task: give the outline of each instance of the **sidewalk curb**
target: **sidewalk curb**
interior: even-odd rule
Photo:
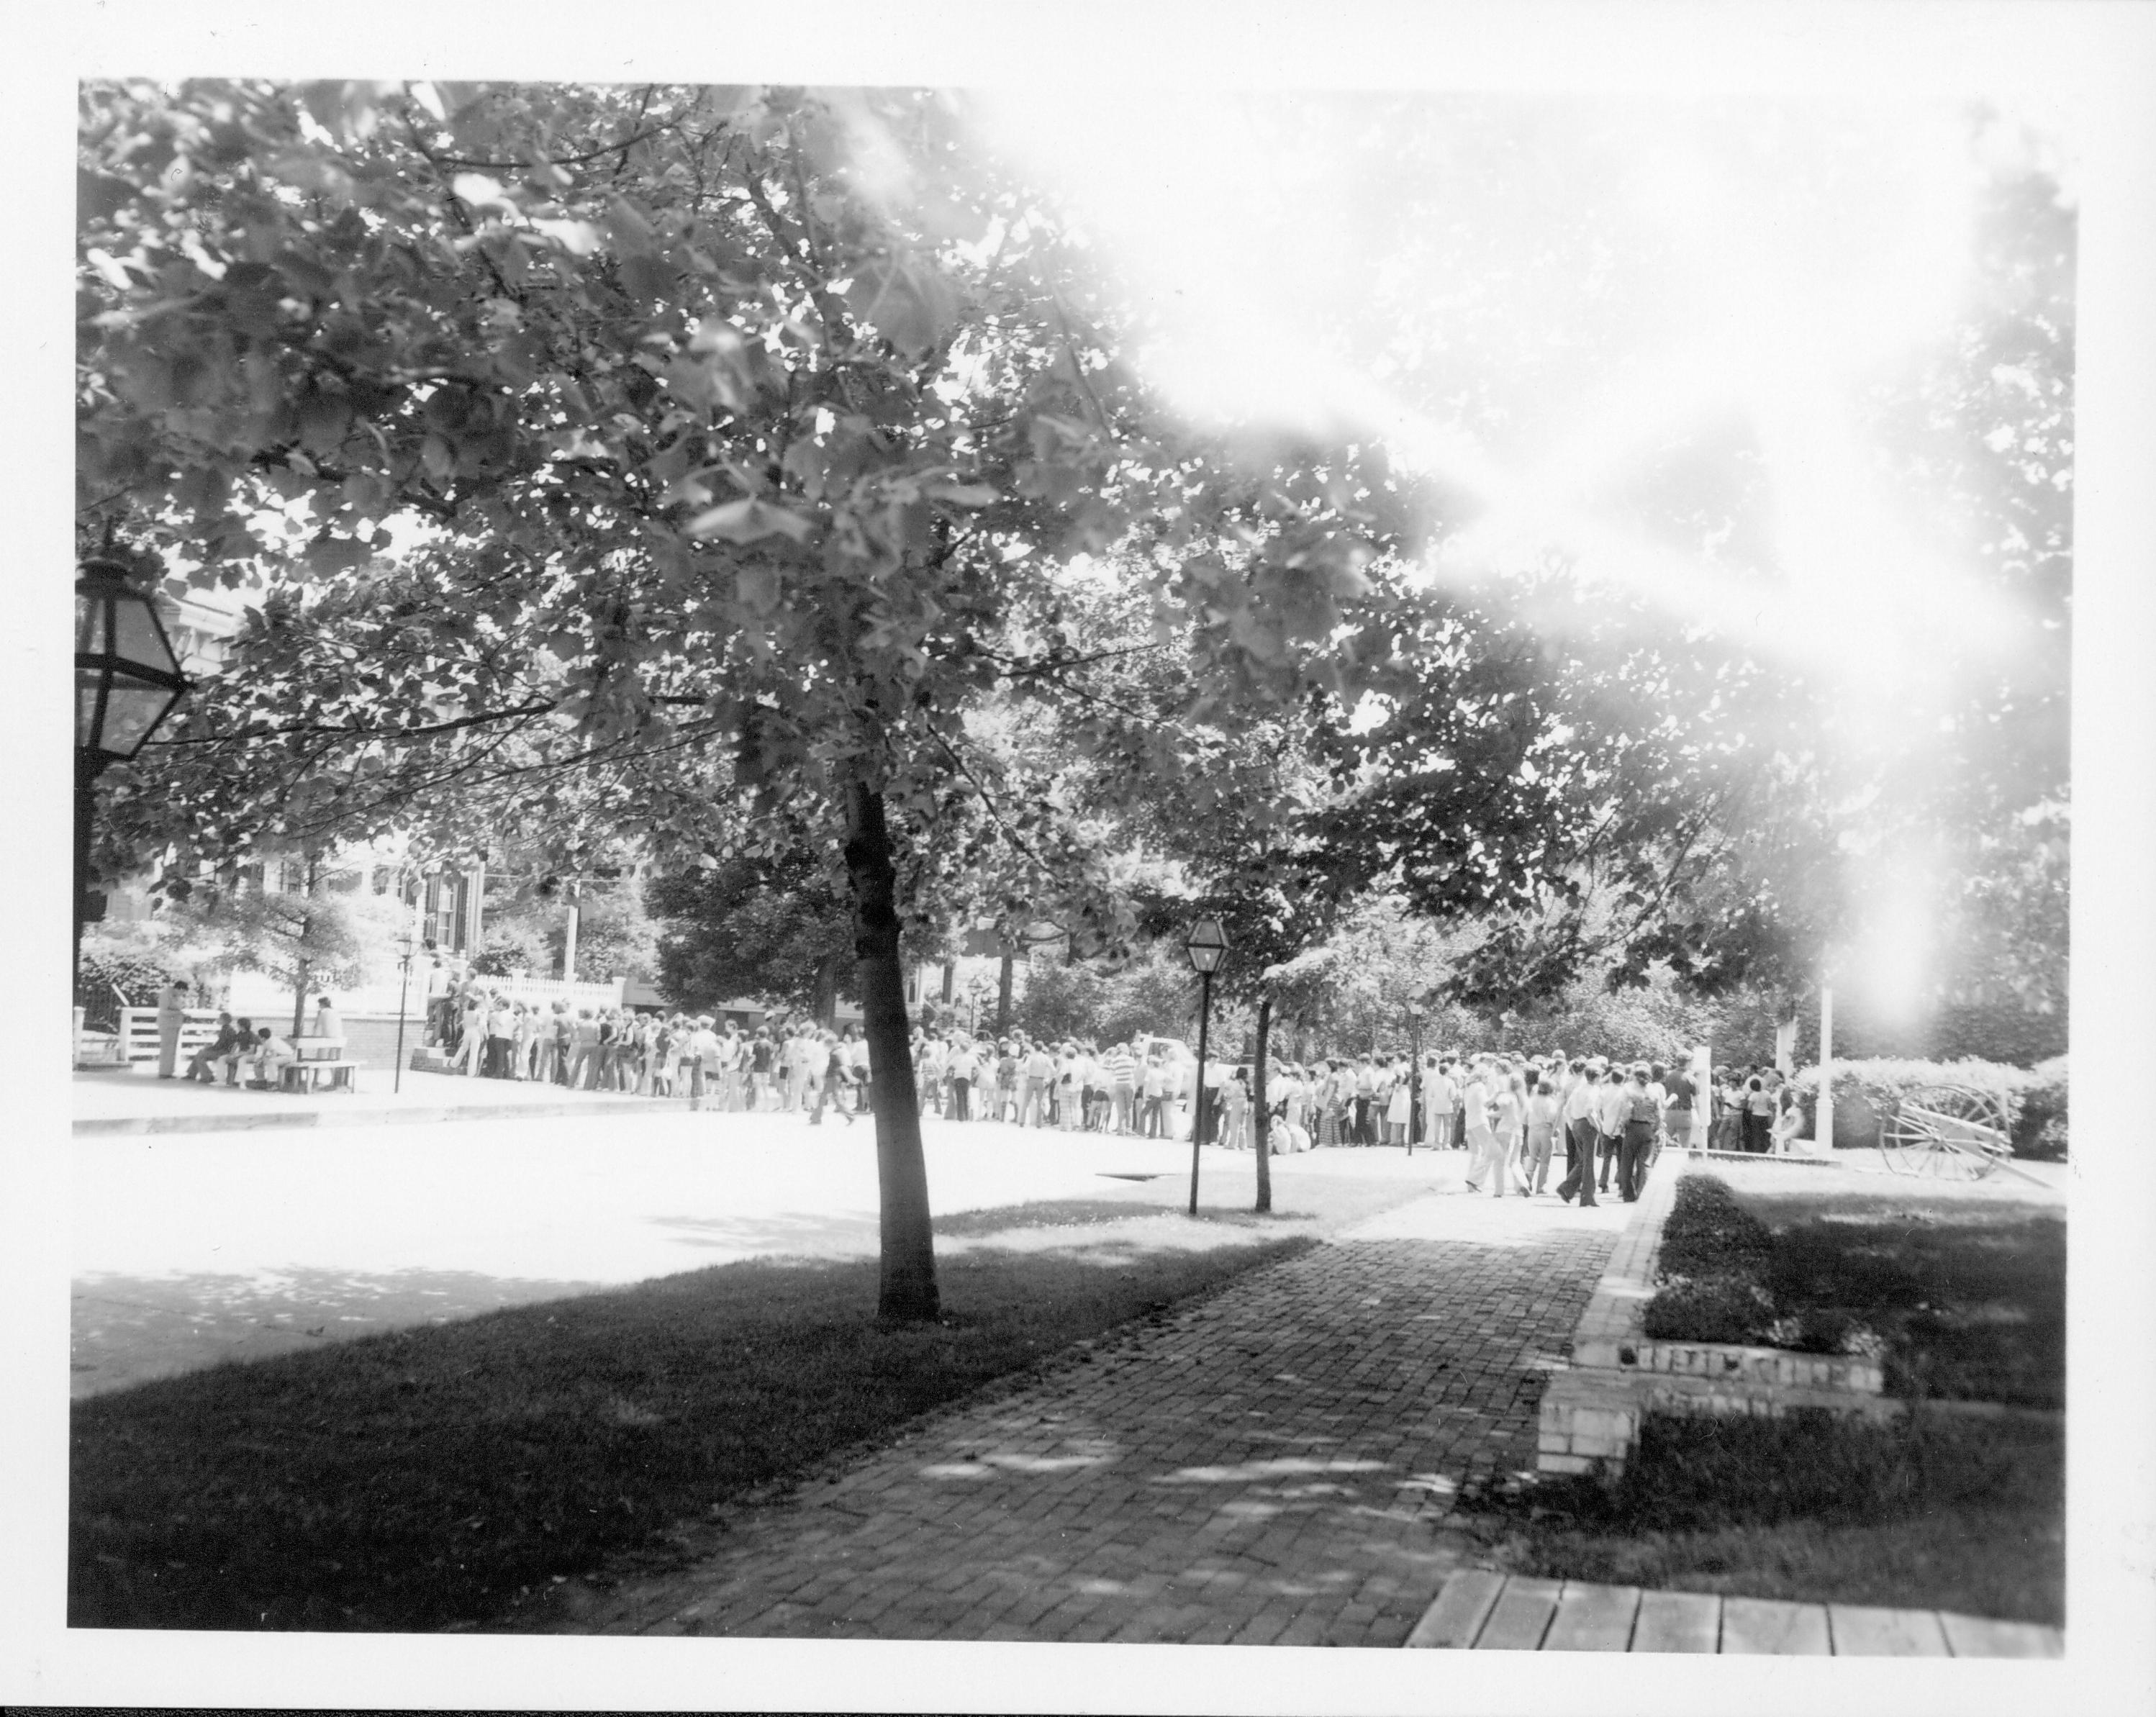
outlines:
[[[438,1105],[406,1109],[357,1108],[348,1110],[252,1110],[198,1115],[85,1118],[71,1123],[74,1137],[200,1133],[524,1119],[549,1119],[575,1115],[647,1115],[691,1112],[669,1099],[629,1098],[593,1101],[507,1105]]]

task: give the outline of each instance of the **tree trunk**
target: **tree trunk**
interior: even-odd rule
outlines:
[[[304,955],[295,956],[294,977],[295,994],[295,1008],[290,1034],[295,1038],[300,1035],[303,1030],[306,996],[311,975],[311,963]]]
[[[815,1023],[828,1028],[834,1026],[837,999],[837,974],[844,956],[835,951],[824,956],[818,965],[812,997],[811,1013]]]
[[[1272,1000],[1269,987],[1260,990],[1255,1029],[1255,1048],[1254,1068],[1254,1131],[1256,1180],[1256,1212],[1270,1212],[1272,1206],[1269,1161],[1270,1122],[1266,1073]]]
[[[998,1001],[994,1033],[999,1040],[1009,1033],[1012,1002],[1014,961],[1012,951],[1007,946],[1002,953],[999,973]]]
[[[880,1279],[878,1311],[882,1319],[919,1322],[934,1320],[940,1310],[920,1121],[906,1013],[893,861],[881,795],[858,783],[847,787],[847,838],[844,851],[854,894],[858,980],[870,1058],[880,1187]]]

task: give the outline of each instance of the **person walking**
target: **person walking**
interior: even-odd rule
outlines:
[[[1221,1085],[1221,1138],[1216,1141],[1231,1150],[1242,1151],[1250,1148],[1246,1133],[1251,1096],[1247,1069],[1239,1064]]]
[[[1595,1154],[1599,1134],[1595,1115],[1599,1075],[1591,1064],[1582,1063],[1577,1066],[1573,1083],[1562,1105],[1561,1116],[1566,1130],[1567,1173],[1557,1189],[1561,1200],[1569,1202],[1576,1195],[1583,1209],[1596,1205]]]
[[[159,1047],[157,1078],[170,1080],[177,1076],[181,1037],[185,1024],[192,988],[187,979],[175,979],[157,992],[156,1018]]]
[[[1557,1130],[1560,1123],[1561,1106],[1548,1077],[1538,1079],[1528,1100],[1523,1172],[1531,1192],[1538,1195],[1545,1191]]]
[[[1774,1098],[1766,1091],[1763,1079],[1755,1074],[1746,1081],[1742,1103],[1743,1125],[1743,1149],[1749,1154],[1766,1154],[1771,1146],[1769,1135],[1774,1113]]]
[[[1463,1097],[1470,1154],[1465,1185],[1469,1192],[1480,1192],[1482,1177],[1488,1173],[1492,1180],[1492,1196],[1502,1197],[1504,1190],[1502,1165],[1497,1162],[1497,1142],[1491,1124],[1491,1087],[1488,1065],[1480,1058],[1471,1064]]]
[[[1624,1092],[1625,1105],[1618,1166],[1619,1192],[1623,1202],[1637,1202],[1660,1120],[1659,1104],[1650,1087],[1648,1065],[1640,1063],[1632,1068]]]
[[[1653,1069],[1654,1076],[1661,1080],[1667,1099],[1662,1116],[1662,1136],[1671,1148],[1683,1151],[1691,1148],[1697,1094],[1693,1082],[1681,1067],[1665,1071],[1658,1066]],[[1658,1159],[1661,1146],[1659,1142],[1650,1164]]]

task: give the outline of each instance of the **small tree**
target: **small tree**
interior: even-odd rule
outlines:
[[[311,853],[302,857],[301,888],[291,892],[249,889],[216,907],[213,920],[223,927],[222,967],[263,971],[294,992],[291,1031],[297,1035],[304,1027],[306,998],[315,989],[357,982],[365,969],[366,946],[347,901],[328,889],[332,870],[321,854]]]

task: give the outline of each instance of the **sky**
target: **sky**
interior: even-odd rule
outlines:
[[[1986,168],[2038,150],[2071,190],[2071,161],[2054,137],[2010,111],[1976,131],[1968,103],[1921,97],[1892,100],[1133,90],[1113,96],[1037,90],[977,100],[983,136],[1055,191],[1143,306],[1152,332],[1134,358],[1144,378],[1198,422],[1252,423],[1381,443],[1395,466],[1439,479],[1456,517],[1418,575],[1468,588],[1563,557],[1584,577],[1641,595],[1678,626],[1707,625],[1866,711],[1841,737],[1856,765],[1907,765],[1935,745],[1954,689],[1943,664],[1998,659],[2025,647],[2028,622],[1972,564],[1957,564],[1894,488],[1862,417],[1866,386],[1947,338],[1971,282],[1977,194]],[[1927,926],[1938,881],[1922,853],[1899,852],[1866,867],[1851,977],[1885,1010],[1914,1007],[1934,951]]]

